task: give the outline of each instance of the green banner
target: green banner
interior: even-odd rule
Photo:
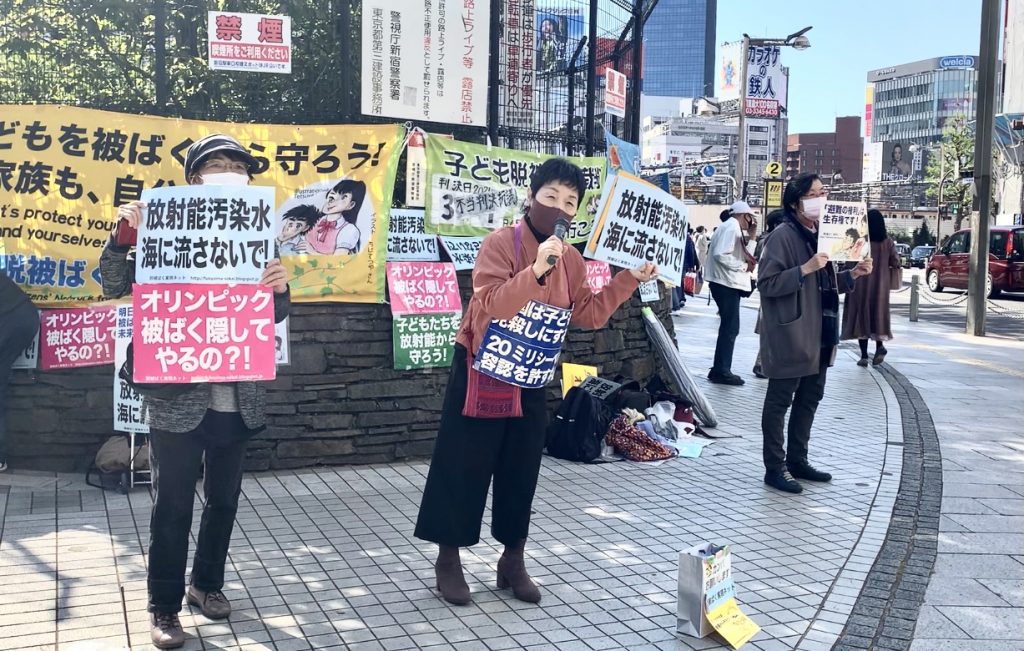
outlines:
[[[523,213],[531,174],[538,165],[556,156],[476,144],[429,136],[426,140],[427,178],[425,229],[429,233],[450,236],[483,236],[500,227],[514,224]],[[606,159],[602,157],[566,157],[582,168],[587,187],[567,238],[570,243],[586,242],[589,238],[606,174]]]
[[[393,320],[393,336],[394,368],[398,370],[407,370],[438,367],[446,367],[451,365],[454,344],[462,316],[460,312],[448,313],[405,315],[394,315]]]

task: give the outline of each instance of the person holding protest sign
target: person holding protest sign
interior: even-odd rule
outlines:
[[[827,253],[818,253],[818,221],[824,208],[825,194],[820,177],[806,172],[787,183],[783,196],[785,219],[766,240],[759,263],[758,281],[761,298],[760,341],[762,371],[769,379],[762,415],[763,451],[766,485],[791,494],[803,492],[798,479],[821,482],[831,481],[831,474],[814,469],[808,459],[808,444],[816,410],[824,394],[827,369],[833,363],[839,338],[839,293],[853,290],[855,279],[872,273],[872,260],[861,261],[851,270],[838,273],[829,262]],[[784,430],[786,415],[792,405],[786,449]]]
[[[542,595],[528,574],[523,559],[547,426],[546,383],[551,379],[568,322],[584,328],[600,328],[640,285],[656,276],[657,267],[650,263],[619,273],[596,295],[588,286],[586,266],[581,254],[562,240],[586,187],[581,169],[564,159],[550,159],[536,168],[530,180],[525,215],[516,226],[500,229],[485,237],[473,271],[474,292],[459,330],[438,433],[414,535],[440,546],[435,568],[437,589],[446,601],[460,605],[470,602],[470,591],[463,575],[459,549],[477,544],[488,491],[493,477],[492,535],[505,546],[497,568],[498,588],[512,587],[515,598],[536,604]],[[518,343],[501,335],[502,331],[519,333]],[[530,332],[548,333],[544,340],[531,338]]]
[[[7,471],[6,404],[9,383],[13,364],[32,342],[39,328],[39,314],[27,294],[9,278],[4,269],[0,266],[0,472]]]
[[[195,490],[201,463],[205,464],[204,479],[205,502],[186,599],[210,619],[228,618],[232,607],[223,593],[225,564],[239,499],[245,450],[250,436],[265,428],[265,389],[257,382],[183,384],[183,392],[174,398],[163,399],[143,394],[143,409],[151,429],[151,466],[155,498],[151,516],[148,574],[149,609],[151,616],[153,645],[163,649],[182,646],[186,640],[178,616],[186,591],[184,583]],[[184,179],[191,185],[248,185],[258,161],[232,137],[216,133],[192,144],[185,154]],[[118,207],[118,223],[99,260],[103,290],[107,299],[130,295],[134,278],[133,251],[134,235],[143,218],[144,202],[136,201]],[[275,322],[282,322],[290,311],[290,296],[286,271],[277,257],[268,263],[259,284],[272,288]]]
[[[750,206],[745,201],[738,201],[729,208],[729,216],[715,232],[711,240],[704,275],[721,317],[713,364],[707,378],[714,383],[741,386],[745,381],[731,371],[735,341],[740,329],[740,299],[750,294],[752,285],[751,276],[755,265],[745,247],[743,234],[752,228],[756,229],[756,219]]]

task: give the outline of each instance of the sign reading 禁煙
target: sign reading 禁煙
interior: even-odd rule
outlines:
[[[393,315],[447,312],[456,312],[461,313],[462,307],[455,267],[450,263],[412,262],[388,262],[387,267],[387,275]]]
[[[625,117],[626,100],[626,75],[609,67],[606,71],[605,100],[605,110],[606,114],[623,118]]]
[[[115,345],[113,391],[113,430],[122,432],[149,433],[149,427],[145,421],[142,404],[142,396],[120,377],[119,370],[126,363],[128,347],[132,340],[132,305],[117,305],[116,310],[116,318],[114,332]]]
[[[398,3],[386,0],[362,0],[362,55],[363,67],[361,99],[362,112],[367,115],[485,127],[488,78],[490,3],[461,0],[443,0]]]
[[[388,253],[387,257],[389,261],[420,261],[435,262],[439,260],[437,236],[426,234],[424,230],[424,210],[392,209],[390,215],[388,238]]]
[[[208,46],[209,68],[216,70],[230,70],[252,72],[291,73],[291,17],[284,16],[218,11],[209,11],[208,16]]]
[[[484,237],[451,237],[441,236],[440,239],[445,250],[449,256],[457,271],[471,270],[474,268]]]
[[[473,367],[481,373],[510,384],[526,388],[536,388],[545,386],[554,378],[562,344],[571,318],[572,310],[552,306],[531,300],[510,320],[492,320],[482,339],[480,348],[476,354]]]
[[[451,365],[455,341],[461,320],[461,312],[452,313],[434,313],[395,315],[393,322],[393,340],[394,368],[398,370],[408,370],[424,368],[445,367]]]
[[[275,356],[274,302],[272,290],[258,285],[205,285],[168,283],[159,285],[135,285],[132,292],[133,308],[134,379],[143,383],[182,383],[272,380],[276,377]]]
[[[555,156],[444,139],[428,135],[426,142],[427,166],[426,231],[444,236],[485,236],[497,228],[514,225],[524,213],[531,176],[536,167]],[[573,243],[585,241],[591,230],[605,176],[606,160],[602,157],[576,158],[567,159],[582,168],[585,186],[565,241]]]
[[[274,189],[269,187],[197,185],[193,186],[156,188],[142,192],[142,198],[147,204],[139,230],[136,259],[136,282],[257,283],[274,254],[272,243],[274,228]]]
[[[839,263],[846,262],[857,262],[869,258],[871,254],[868,232],[866,203],[860,202],[850,202],[828,201],[823,208],[818,227],[818,253],[828,253],[830,261]]]
[[[625,268],[635,268],[651,261],[658,266],[659,277],[674,286],[682,286],[687,220],[687,206],[677,198],[634,176],[621,172],[613,177],[602,201],[598,219],[585,251],[587,257]]]
[[[110,305],[101,307],[69,308],[42,311],[40,325],[39,368],[44,370],[104,365],[114,362],[114,343],[115,307]]]

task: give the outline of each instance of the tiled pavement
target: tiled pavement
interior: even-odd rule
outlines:
[[[700,460],[678,459],[655,468],[626,463],[592,466],[545,460],[536,500],[528,564],[545,592],[541,606],[518,603],[492,587],[499,548],[486,532],[482,543],[464,554],[475,603],[457,608],[440,601],[432,590],[432,546],[410,537],[427,463],[267,473],[246,477],[228,570],[227,593],[236,608],[229,622],[215,623],[185,609],[183,621],[191,637],[186,648],[305,649],[309,648],[394,649],[720,649],[720,641],[675,635],[676,553],[704,540],[733,544],[739,602],[764,629],[747,649],[828,649],[841,631],[885,534],[900,475],[900,417],[894,395],[878,374],[855,367],[847,357],[831,374],[812,443],[812,460],[837,475],[831,486],[808,485],[804,494],[794,498],[767,490],[762,482],[759,418],[765,383],[751,378],[744,388],[705,386],[722,423],[716,433],[734,435],[707,448]],[[148,625],[145,610],[145,556],[150,498],[144,489],[127,497],[84,487],[77,477],[16,474],[0,476],[11,487],[0,499],[0,624],[0,648],[119,649],[148,647]],[[684,356],[694,374],[702,376],[710,358],[717,321],[713,308],[692,302],[676,323]],[[735,370],[750,370],[756,350],[752,311],[744,310]]]

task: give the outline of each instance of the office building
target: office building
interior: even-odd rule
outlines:
[[[834,132],[793,134],[788,135],[786,163],[786,176],[790,177],[806,172],[818,174],[828,183],[861,183],[862,173],[863,141],[860,134],[861,120],[860,116],[837,117]]]
[[[713,88],[716,45],[717,0],[659,0],[644,26],[643,93],[662,97],[700,97],[714,94]]]

